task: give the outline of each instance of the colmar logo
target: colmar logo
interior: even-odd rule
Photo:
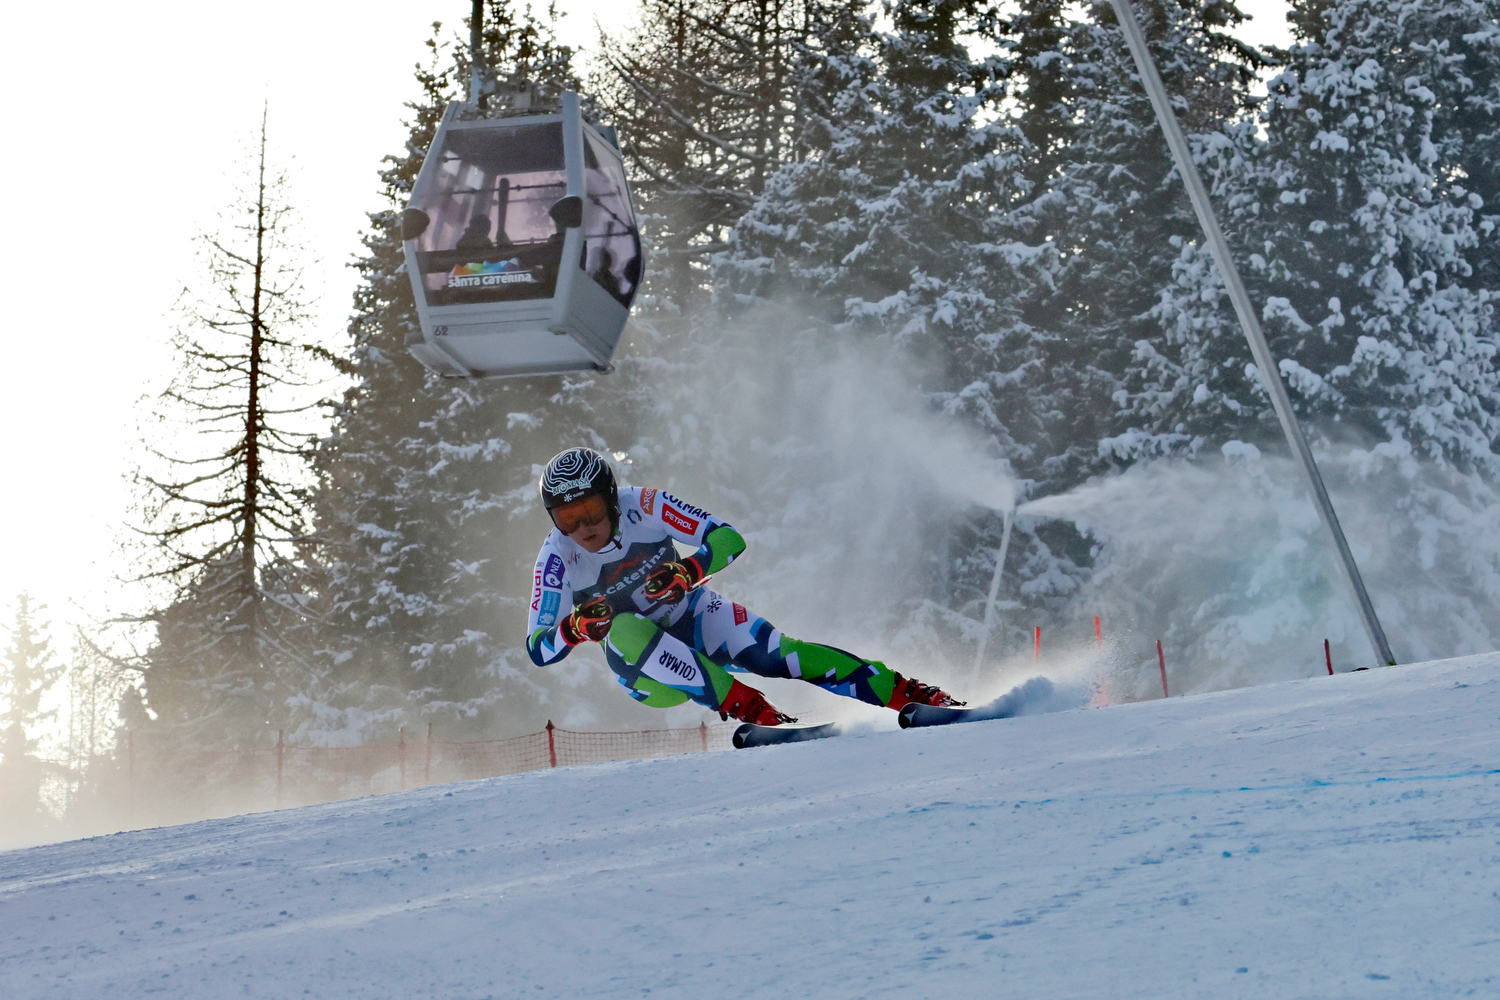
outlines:
[[[748,620],[748,614],[745,608],[737,603],[732,603],[732,606],[735,626],[745,624]]]
[[[697,676],[697,668],[664,649],[659,655],[657,662],[662,666],[681,677],[685,679],[692,679]]]
[[[553,588],[561,588],[565,569],[563,561],[555,554],[549,554],[541,579],[545,586]]]
[[[680,513],[671,506],[663,505],[662,518],[665,523],[689,535],[695,534],[699,526],[699,522]]]
[[[678,508],[679,510],[696,517],[700,519],[705,519],[709,516],[707,511],[693,506],[670,494],[665,493],[662,495],[663,500]]]
[[[653,509],[657,490],[654,488],[642,490],[640,497],[640,506],[643,512],[648,515],[653,514]]]

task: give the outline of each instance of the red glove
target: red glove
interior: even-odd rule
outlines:
[[[591,604],[578,608],[565,617],[559,625],[560,635],[569,646],[575,646],[589,640],[601,642],[607,637],[615,613],[604,599],[600,598]]]
[[[649,576],[643,588],[645,596],[659,603],[674,604],[683,600],[687,593],[704,583],[708,577],[703,574],[695,562],[689,560],[678,562],[669,562],[660,567]]]

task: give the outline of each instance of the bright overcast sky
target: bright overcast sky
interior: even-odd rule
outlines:
[[[357,252],[366,212],[378,207],[378,165],[404,138],[402,103],[416,94],[411,74],[436,19],[460,31],[468,1],[343,3],[272,0],[241,4],[80,0],[69,4],[20,4],[8,9],[0,70],[0,123],[10,138],[0,173],[10,197],[11,234],[0,251],[7,357],[0,380],[0,525],[0,624],[7,623],[11,598],[24,588],[49,605],[54,622],[136,608],[110,584],[119,567],[115,543],[127,522],[125,478],[136,456],[141,395],[159,389],[176,364],[166,353],[172,304],[183,286],[194,282],[192,235],[212,224],[266,101],[273,144],[291,155],[292,193],[301,210],[303,236],[323,265],[308,275],[323,294],[320,330],[337,339],[343,329],[355,277],[346,265]],[[594,17],[613,28],[634,13],[633,0],[561,0],[563,40],[584,47],[594,42]],[[1240,6],[1259,15],[1250,38],[1283,41],[1283,0],[1249,0]]]

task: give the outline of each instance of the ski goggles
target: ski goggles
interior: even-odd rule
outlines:
[[[584,527],[591,527],[608,517],[608,507],[604,496],[593,495],[553,508],[550,513],[555,526],[565,535],[570,535]]]

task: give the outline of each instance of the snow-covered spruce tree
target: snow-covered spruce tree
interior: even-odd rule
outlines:
[[[1500,119],[1500,36],[1494,3],[1347,0],[1297,20],[1301,34],[1259,120],[1200,140],[1202,155],[1253,300],[1262,304],[1268,338],[1308,431],[1365,441],[1404,442],[1422,456],[1468,469],[1500,470],[1493,443],[1500,432],[1500,390],[1493,325],[1497,248],[1496,220],[1481,188],[1494,192],[1494,138]],[[1216,272],[1201,247],[1187,244],[1157,312],[1165,334],[1142,353],[1144,381],[1132,392],[1129,407],[1149,433],[1264,443],[1280,435]]]
[[[9,639],[0,668],[0,776],[0,811],[5,816],[4,833],[0,835],[0,847],[17,845],[35,838],[52,819],[41,798],[48,766],[33,755],[40,726],[55,716],[55,711],[42,708],[42,701],[64,669],[54,661],[44,622],[37,618],[45,607],[34,605],[29,594],[22,592],[15,600],[15,613],[9,628]]]
[[[1191,437],[1168,426],[1150,440],[1138,434],[1116,437],[1131,428],[1137,398],[1120,395],[1130,379],[1151,370],[1151,345],[1160,339],[1155,309],[1160,289],[1170,284],[1180,245],[1198,235],[1197,223],[1108,2],[1090,4],[1086,16],[1058,28],[1052,3],[1023,4],[1029,17],[1018,19],[1015,46],[1026,58],[1016,70],[1018,122],[1048,146],[1036,150],[1036,195],[1009,220],[1025,239],[1051,242],[1062,261],[1052,288],[1028,301],[1026,322],[1045,332],[1043,352],[1062,421],[1050,454],[1043,493],[1066,489],[1115,462],[1191,447]],[[1222,0],[1170,0],[1135,5],[1153,54],[1185,129],[1193,134],[1220,129],[1244,116],[1252,71],[1263,59],[1229,34],[1244,18],[1235,6]]]
[[[1481,276],[1494,258],[1492,228],[1469,180],[1492,132],[1494,9],[1483,5],[1342,2],[1301,5],[1296,18],[1300,37],[1260,114],[1238,122],[1186,124],[1305,429],[1312,437],[1337,508],[1399,658],[1492,648],[1500,557],[1480,525],[1491,502],[1495,405],[1490,287]],[[1163,637],[1184,667],[1181,685],[1226,686],[1306,673],[1323,637],[1332,639],[1336,663],[1369,663],[1370,653],[1343,582],[1285,454],[1281,434],[1218,275],[1195,230],[1177,234],[1171,281],[1154,286],[1160,299],[1137,337],[1104,455],[1125,460],[1161,455],[1199,455],[1215,475],[1194,480],[1192,470],[1142,467],[1075,511],[1101,545],[1098,575],[1080,598],[1105,615]],[[1150,664],[1142,662],[1138,690],[1152,691]]]
[[[993,23],[982,5],[934,1],[830,17],[808,41],[799,132],[792,160],[775,173],[715,264],[721,316],[701,325],[699,349],[721,369],[765,374],[734,381],[735,402],[719,413],[710,451],[735,454],[743,490],[754,492],[755,529],[781,547],[778,559],[817,560],[823,618],[850,624],[850,642],[906,626],[906,638],[930,638],[931,615],[945,619],[944,634],[971,630],[975,602],[987,582],[1000,521],[983,506],[1004,504],[1006,497],[944,494],[958,469],[935,475],[925,465],[942,451],[923,445],[978,437],[984,444],[969,453],[996,470],[1003,459],[1021,467],[1037,458],[1050,414],[1036,392],[1039,359],[1034,332],[1019,319],[1027,295],[1046,285],[1055,262],[1050,247],[1021,245],[1000,224],[1024,199],[1025,137],[1002,115],[1004,60],[972,56],[966,47]],[[923,411],[940,415],[943,433],[927,427]]]
[[[1306,433],[1314,439],[1331,491],[1398,658],[1490,649],[1496,630],[1500,554],[1474,526],[1493,501],[1500,414],[1494,324],[1496,232],[1487,192],[1493,192],[1497,49],[1496,4],[1348,0],[1300,7],[1297,40],[1258,120],[1196,139],[1252,299],[1262,306],[1266,331]],[[1176,439],[1253,455],[1241,441],[1284,454],[1277,425],[1216,272],[1198,244],[1186,241],[1157,311],[1164,332],[1139,348],[1140,367],[1127,406],[1143,440]],[[1280,557],[1245,567],[1244,587],[1228,587],[1215,614],[1227,624],[1199,661],[1252,657],[1269,664],[1272,638],[1315,642],[1299,630],[1320,622],[1358,663],[1367,655],[1320,537],[1280,525]],[[1270,631],[1265,628],[1265,595],[1298,594]]]
[[[809,26],[827,18],[838,7],[818,0],[714,0],[708,3],[687,3],[682,0],[642,0],[638,24],[628,35],[600,37],[601,63],[589,84],[619,129],[650,244],[654,274],[647,293],[672,310],[691,309],[704,297],[710,255],[724,247],[726,234],[762,190],[766,179],[789,156],[800,102],[798,71]]]
[[[562,448],[582,443],[609,452],[620,436],[619,375],[461,381],[430,376],[407,352],[404,343],[418,321],[402,259],[398,221],[447,101],[462,98],[469,78],[466,44],[436,36],[430,43],[431,63],[419,69],[406,146],[381,171],[383,208],[371,214],[350,330],[356,382],[337,409],[334,429],[319,449],[318,541],[331,575],[326,596],[325,664],[298,704],[296,738],[351,741],[394,738],[399,724],[416,731],[431,721],[442,739],[534,731],[552,717],[559,725],[598,725],[590,699],[597,696],[605,714],[618,703],[633,708],[600,680],[601,658],[577,654],[559,669],[537,671],[524,650],[526,610],[536,550],[550,525],[535,496],[539,467]],[[491,2],[485,12],[486,68],[497,81],[527,78],[540,105],[576,84],[569,67],[571,51],[557,43],[549,26],[555,14]],[[556,692],[571,685],[580,690],[559,699]]]
[[[172,436],[150,448],[151,457],[136,473],[141,490],[142,582],[160,585],[161,602],[139,619],[156,627],[155,640],[141,661],[141,692],[162,733],[196,746],[257,744],[285,725],[287,699],[298,690],[311,662],[307,565],[297,559],[305,538],[311,452],[322,385],[339,363],[303,333],[309,300],[301,278],[305,252],[297,243],[286,175],[269,160],[265,115],[253,160],[234,203],[223,213],[220,227],[200,238],[205,284],[183,292],[184,323],[174,340],[182,368],[156,402],[154,417]]]

